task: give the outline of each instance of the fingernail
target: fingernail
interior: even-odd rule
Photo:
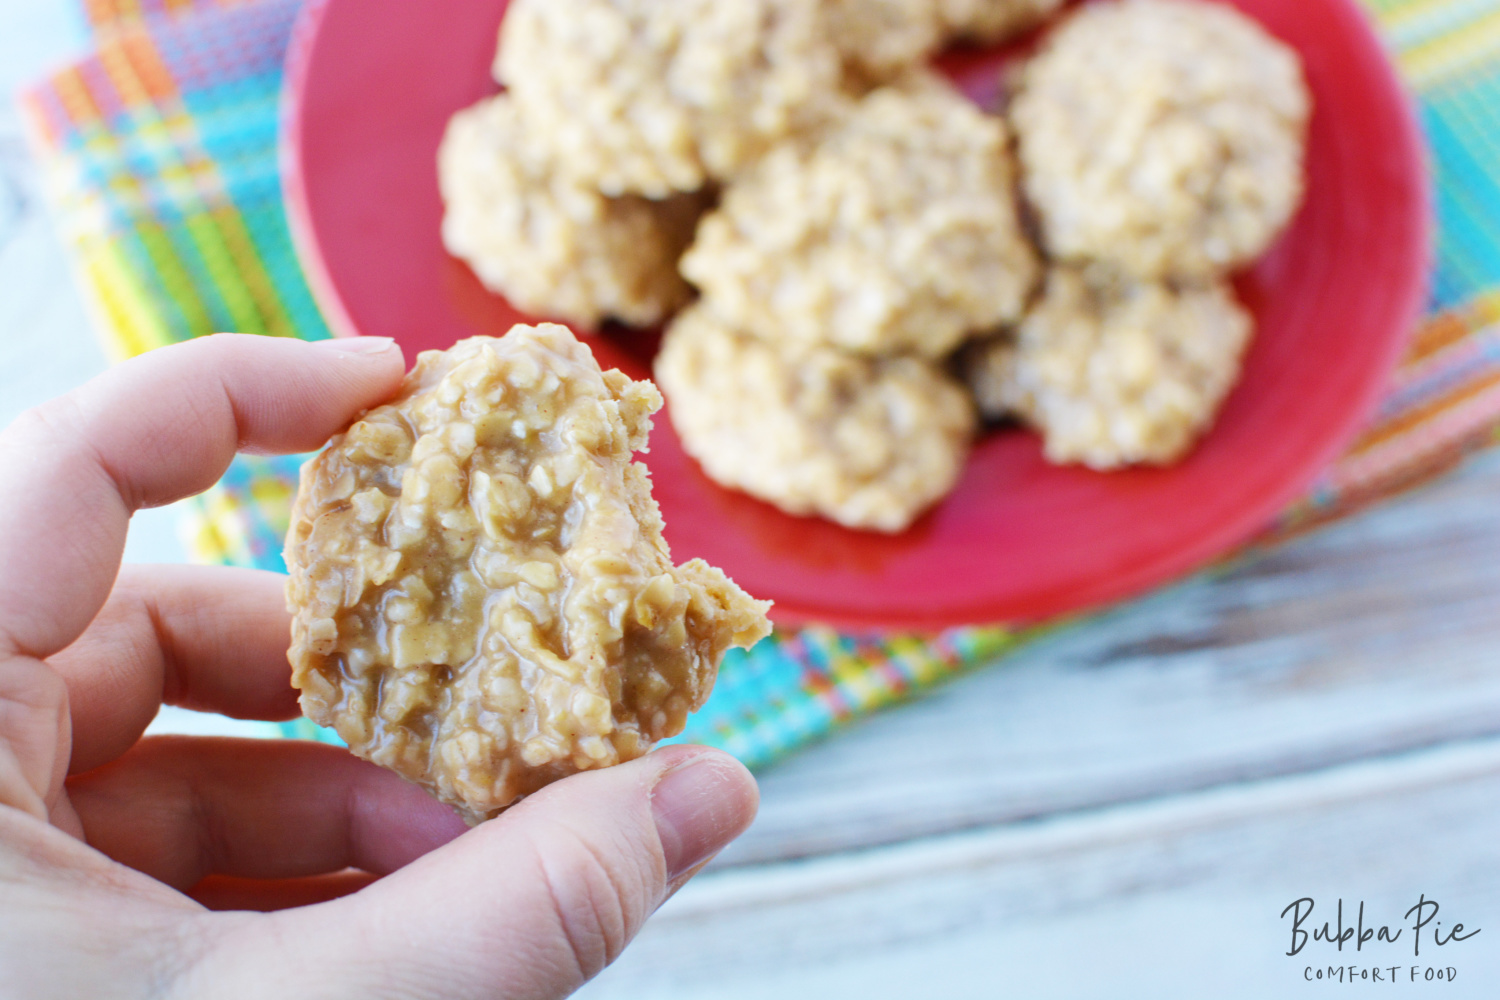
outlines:
[[[718,852],[714,852],[697,864],[692,866],[679,876],[668,880],[667,890],[662,900],[663,904],[671,898],[705,867],[717,857]]]
[[[387,337],[372,337],[342,338],[336,337],[329,339],[315,342],[315,346],[336,353],[360,355],[375,355],[384,353],[393,349],[395,345],[394,339]]]
[[[680,763],[663,773],[652,791],[651,800],[657,831],[663,848],[669,880],[676,879],[708,860],[743,831],[754,815],[755,796],[743,787],[748,778],[743,769],[716,753],[702,752]]]

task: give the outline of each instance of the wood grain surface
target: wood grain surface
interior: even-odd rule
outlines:
[[[1025,824],[1014,824],[860,853],[722,872],[693,882],[663,908],[621,960],[579,995],[590,999],[651,997],[655,1000],[747,1000],[751,998],[984,997],[1212,998],[1218,1000],[1334,995],[1495,997],[1500,970],[1497,930],[1496,801],[1500,794],[1500,741],[1489,738],[1326,770]],[[1303,897],[1315,901],[1310,918],[1333,922],[1340,898],[1348,926],[1364,902],[1366,923],[1405,929],[1395,944],[1308,944],[1294,957],[1288,905]],[[1407,911],[1422,898],[1439,902],[1435,920],[1481,929],[1474,938],[1434,948],[1429,927],[1417,956]],[[1380,968],[1383,981],[1330,982],[1304,978],[1319,970]],[[1456,969],[1453,982],[1422,979],[1427,968]]]
[[[920,836],[1291,773],[1452,740],[1500,733],[1500,455],[1489,454],[1433,485],[1231,567],[1058,632],[906,706],[869,720],[763,774],[762,814],[751,832],[722,856],[720,865],[746,864],[883,844]]]

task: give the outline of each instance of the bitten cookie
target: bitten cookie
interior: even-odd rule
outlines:
[[[290,659],[303,710],[314,722],[334,728],[355,753],[426,787],[473,823],[493,815],[516,799],[568,774],[631,760],[682,729],[686,716],[708,698],[722,654],[732,645],[748,646],[769,632],[766,608],[701,559],[673,566],[645,468],[630,457],[644,447],[660,397],[652,385],[600,370],[591,353],[562,326],[516,327],[504,338],[473,338],[445,352],[424,352],[394,400],[365,414],[304,467],[287,543],[288,605],[294,616]]]

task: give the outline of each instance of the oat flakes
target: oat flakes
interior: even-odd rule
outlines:
[[[872,80],[889,79],[928,58],[951,41],[960,40],[988,44],[999,43],[1042,22],[1061,5],[1061,0],[822,0],[831,27],[830,32],[854,71]]]
[[[1252,333],[1253,321],[1223,282],[1178,291],[1158,283],[1109,282],[1067,267],[1050,271],[1044,296],[1012,336],[997,338],[966,351],[964,361],[976,399],[987,416],[1020,415],[1042,432],[1047,458],[1056,463],[1081,463],[1102,471],[1139,463],[1166,464],[1181,458],[1212,423],[1223,400],[1238,379],[1241,360]]]
[[[934,74],[924,73],[867,95],[846,119],[815,141],[779,146],[726,191],[720,207],[701,221],[695,242],[681,260],[682,271],[734,328],[778,342],[835,347],[868,354],[911,353],[935,359],[948,353],[971,332],[1017,319],[1040,269],[1018,223],[1005,125],[999,118],[986,115]]]
[[[652,385],[599,369],[590,352],[562,326],[517,327],[502,339],[474,338],[443,352],[425,352],[393,401],[368,412],[304,468],[287,547],[289,609],[293,612],[292,676],[308,718],[334,728],[356,753],[418,782],[475,822],[493,815],[517,798],[567,774],[630,760],[682,728],[685,717],[707,699],[721,654],[731,645],[749,645],[767,633],[766,608],[701,559],[673,566],[645,469],[630,456],[644,447],[660,397]]]
[[[495,73],[515,97],[532,140],[552,151],[552,159],[579,179],[610,195],[634,193],[655,197],[701,188],[707,180],[729,178],[786,136],[824,121],[844,100],[841,62],[815,1],[786,0],[513,0],[503,21]]]
[[[1296,53],[1232,7],[1202,0],[1125,0],[1084,5],[1050,36],[1042,52],[1027,65],[1010,115],[1018,140],[1025,192],[1038,214],[1046,250],[1055,258],[1071,261],[1098,260],[1141,277],[1210,278],[1253,260],[1287,224],[1302,199],[1304,142],[1311,101]]]
[[[669,329],[656,363],[656,377],[668,399],[670,416],[684,446],[711,478],[798,515],[817,514],[850,527],[898,532],[951,489],[959,477],[976,426],[973,408],[961,386],[931,363],[908,357],[871,359],[817,346],[793,352],[732,330],[701,303],[682,313]]]
[[[459,112],[451,121],[439,153],[439,180],[445,203],[442,237],[449,251],[466,260],[487,287],[503,295],[520,310],[596,327],[607,316],[635,325],[655,325],[683,304],[692,292],[676,270],[677,260],[691,239],[702,202],[693,194],[657,202],[638,197],[607,198],[539,158],[521,133],[512,100],[502,94]]]
[[[944,31],[948,39],[961,39],[987,43],[999,42],[1038,25],[1062,6],[1063,0],[937,0]]]

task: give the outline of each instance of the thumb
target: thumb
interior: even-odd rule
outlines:
[[[670,747],[619,767],[575,775],[547,787],[500,816],[354,895],[304,909],[265,915],[258,933],[235,933],[238,967],[217,984],[261,982],[273,968],[291,996],[559,998],[570,994],[612,962],[671,891],[750,825],[758,804],[758,791],[747,769],[726,754],[700,747]]]

